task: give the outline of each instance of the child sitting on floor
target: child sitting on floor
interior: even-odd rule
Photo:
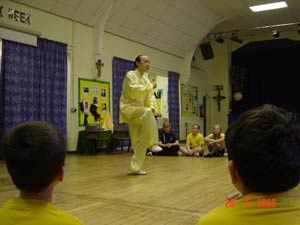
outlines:
[[[192,133],[188,134],[187,138],[186,139],[186,147],[181,147],[180,150],[184,155],[191,156],[202,156],[204,152],[203,145],[204,147],[204,139],[202,134],[200,132],[199,134],[200,126],[197,124],[193,124],[192,127]]]
[[[179,142],[178,140],[172,132],[171,130],[171,126],[169,122],[165,122],[164,121],[162,130],[159,134],[159,146],[162,147],[163,150],[159,152],[152,152],[150,151],[146,154],[149,155],[170,156],[178,156],[179,146]]]
[[[213,133],[210,134],[204,138],[204,140],[207,145],[209,151],[210,152],[203,157],[216,157],[223,156],[225,152],[225,134],[221,132],[221,128],[219,124],[215,124],[213,127]]]

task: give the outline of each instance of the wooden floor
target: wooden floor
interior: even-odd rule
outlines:
[[[147,156],[145,161],[144,168],[149,174],[145,176],[127,176],[127,169],[131,155],[127,153],[117,154],[99,154],[95,156],[87,156],[72,154],[67,154],[65,170],[65,180],[56,187],[53,202],[58,207],[78,217],[88,225],[98,225],[102,224],[113,225],[125,224],[132,225],[137,224],[142,225],[147,224],[156,225],[182,225],[197,224],[199,217],[218,205],[223,204],[227,195],[235,191],[231,184],[227,169],[227,158],[179,157],[169,157]],[[0,206],[9,199],[18,195],[5,168],[4,162],[0,160]]]

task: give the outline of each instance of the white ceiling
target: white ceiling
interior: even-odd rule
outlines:
[[[292,23],[296,23],[300,22],[300,0],[284,0],[288,3],[288,8],[261,12],[257,13],[252,12],[248,7],[254,5],[265,3],[277,2],[283,0],[264,0],[266,1],[258,0],[201,0],[202,3],[211,10],[217,15],[224,19],[224,21],[216,26],[211,32],[220,32],[236,30],[243,30],[250,29],[256,27],[268,26],[282,24]],[[284,29],[284,27],[281,28]]]
[[[254,13],[247,7],[260,3],[265,3],[274,2],[280,0],[269,0],[265,1],[257,0],[11,0],[13,1],[36,8],[80,22],[95,27],[100,18],[104,16],[109,5],[113,5],[113,9],[109,12],[105,27],[105,31],[121,36],[126,38],[164,51],[179,56],[184,56],[196,47],[209,32],[219,32],[245,29],[260,26],[288,23],[300,22],[300,0],[286,0],[288,8],[258,13]]]

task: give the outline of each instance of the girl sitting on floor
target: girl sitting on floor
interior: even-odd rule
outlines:
[[[225,134],[221,132],[221,128],[219,124],[215,124],[213,127],[213,133],[210,134],[204,138],[204,140],[208,147],[209,153],[204,156],[205,157],[216,157],[223,156],[225,152]]]
[[[197,124],[193,124],[192,127],[192,132],[189,134],[188,135],[186,139],[186,147],[181,146],[180,150],[184,155],[191,156],[202,156],[204,152],[203,146],[205,145],[203,135],[199,132],[200,128],[201,127]]]

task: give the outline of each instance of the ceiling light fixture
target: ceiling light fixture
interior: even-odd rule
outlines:
[[[219,31],[212,33],[207,34],[206,38],[206,42],[207,41],[213,40],[219,43],[223,43],[222,39],[224,42],[225,38],[229,38],[233,41],[236,42],[241,43],[244,41],[238,37],[244,36],[252,36],[260,33],[271,32],[272,35],[275,35],[274,39],[275,38],[279,37],[281,32],[292,31],[297,32],[300,36],[300,23],[299,21],[297,22],[281,24],[275,24],[249,28],[241,29],[230,30],[224,31]],[[238,35],[239,32],[239,36]]]
[[[280,37],[280,32],[276,29],[272,31],[272,34],[274,38],[276,38]]]
[[[241,44],[243,41],[242,39],[238,38],[238,36],[236,32],[234,33],[232,33],[232,37],[230,39],[233,41]]]
[[[259,12],[264,11],[277,9],[284,8],[288,7],[287,3],[284,1],[279,1],[281,2],[277,2],[266,4],[264,4],[252,6],[248,7],[254,12]]]
[[[224,43],[224,39],[222,35],[222,33],[220,33],[216,38],[215,40],[217,40],[215,41],[221,44]]]

